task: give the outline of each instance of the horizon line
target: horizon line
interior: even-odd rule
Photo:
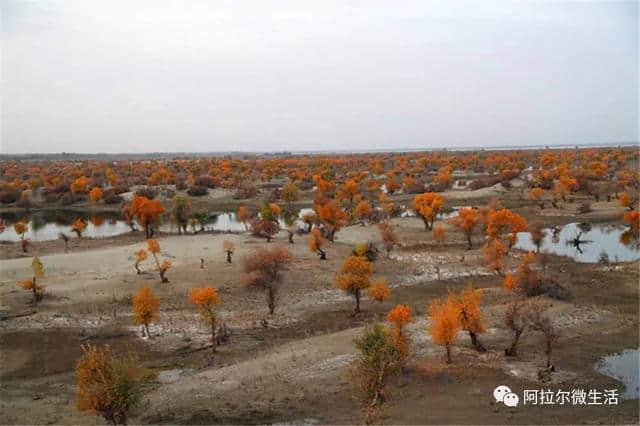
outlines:
[[[350,149],[320,150],[245,150],[207,151],[157,151],[135,152],[68,152],[64,151],[52,152],[17,153],[0,153],[0,157],[57,156],[90,156],[94,155],[117,156],[172,155],[257,155],[261,154],[272,155],[297,155],[341,153],[345,154],[388,153],[417,152],[460,151],[493,151],[516,150],[581,148],[627,147],[640,145],[640,141],[621,141],[619,142],[573,143],[553,144],[518,145],[502,145],[477,147],[473,146],[435,147],[411,148]]]

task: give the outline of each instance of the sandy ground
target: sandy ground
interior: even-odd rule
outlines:
[[[353,340],[369,321],[380,317],[398,302],[410,305],[417,319],[409,328],[412,355],[405,372],[390,383],[390,402],[381,422],[398,424],[441,423],[487,424],[638,423],[638,401],[626,401],[615,407],[522,407],[514,410],[492,404],[491,391],[503,382],[520,391],[527,388],[622,387],[621,383],[595,372],[594,366],[599,357],[626,348],[638,348],[638,262],[609,267],[574,263],[570,259],[554,257],[550,268],[575,295],[570,302],[551,301],[554,322],[561,332],[553,359],[558,369],[550,383],[539,383],[536,373],[543,363],[542,338],[533,332],[523,335],[520,357],[506,360],[502,352],[510,340],[502,321],[504,310],[514,296],[502,289],[500,278],[485,271],[479,236],[474,236],[475,249],[466,251],[463,237],[447,224],[447,244],[437,245],[418,218],[393,219],[403,246],[375,262],[374,278],[386,277],[392,288],[392,299],[382,304],[364,299],[362,315],[352,316],[353,300],[334,286],[336,271],[355,243],[378,240],[377,227],[354,225],[341,230],[335,243],[327,245],[328,260],[322,261],[308,249],[306,236],[298,237],[292,246],[281,233],[271,245],[281,244],[291,249],[295,257],[285,273],[274,317],[267,315],[264,294],[242,286],[242,258],[268,243],[247,235],[208,234],[159,237],[163,257],[170,259],[169,284],[161,284],[150,259],[143,263],[143,275],[135,275],[132,252],[144,246],[142,236],[133,235],[63,253],[59,247],[44,253],[46,296],[36,308],[29,304],[29,295],[15,283],[30,275],[31,257],[0,260],[0,424],[38,423],[103,424],[100,419],[74,411],[74,368],[82,343],[110,343],[118,352],[135,351],[154,377],[147,387],[142,405],[135,411],[131,423],[205,424],[308,423],[359,423],[361,418],[359,404],[349,380],[349,368],[356,354]],[[462,332],[455,343],[453,365],[443,363],[444,350],[432,342],[426,330],[425,305],[449,290],[459,290],[471,282],[484,289],[484,309],[488,330],[481,338],[489,350],[484,355],[475,352]],[[207,331],[188,302],[188,289],[206,284],[216,286],[221,293],[220,320],[231,327],[231,340],[211,356]],[[148,283],[161,300],[160,318],[151,326],[152,339],[147,339],[132,322],[131,293]],[[235,244],[234,262],[227,265],[222,247],[225,238]],[[514,268],[523,254],[515,252],[509,264]]]

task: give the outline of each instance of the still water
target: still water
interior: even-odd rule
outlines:
[[[640,391],[640,373],[639,369],[640,363],[639,349],[627,349],[615,354],[604,357],[596,364],[596,370],[601,373],[620,381],[625,385],[625,389],[621,396],[624,399],[638,399]]]
[[[4,232],[0,233],[0,241],[16,242],[20,240],[20,235],[15,232],[12,224],[19,220],[29,220],[28,230],[25,234],[25,238],[29,238],[33,241],[49,241],[58,239],[61,232],[71,236],[77,235],[71,230],[71,224],[76,218],[81,217],[87,222],[87,227],[83,233],[83,237],[98,238],[110,237],[127,233],[131,230],[128,224],[116,214],[95,216],[93,217],[84,212],[57,210],[59,211],[40,211],[27,216],[17,216],[10,214],[3,214],[2,218],[6,225]],[[239,232],[245,231],[245,225],[237,220],[235,212],[212,213],[205,227],[207,230]],[[164,232],[177,232],[177,228],[170,224],[163,224],[159,229]],[[305,208],[300,210],[299,217],[313,210]],[[298,227],[304,227],[303,222],[299,219],[295,222]],[[280,226],[284,228],[286,224],[280,219]],[[136,224],[136,229],[141,229],[140,225]],[[200,229],[198,224],[195,229]]]
[[[595,224],[587,227],[577,223],[572,223],[560,228],[556,233],[551,229],[545,229],[545,235],[540,250],[558,255],[571,257],[578,262],[587,263],[594,263],[599,261],[602,253],[606,253],[610,262],[634,261],[640,258],[640,250],[634,245],[627,246],[621,242],[620,237],[628,228],[624,226],[609,224]],[[532,251],[536,249],[529,232],[518,233],[515,247],[522,250]],[[582,242],[577,246],[571,242],[579,235]]]

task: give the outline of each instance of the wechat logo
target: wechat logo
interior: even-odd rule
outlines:
[[[517,394],[513,393],[510,388],[504,385],[500,385],[495,388],[493,392],[493,395],[496,401],[497,402],[501,402],[505,405],[509,407],[517,407],[519,402],[519,398]]]

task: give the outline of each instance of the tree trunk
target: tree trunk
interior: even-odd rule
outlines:
[[[211,323],[211,327],[212,345],[212,352],[216,352],[216,345],[217,343],[216,338],[216,334],[215,319],[212,319]]]
[[[138,275],[142,273],[141,272],[139,268],[138,262],[137,261],[134,265],[134,267],[136,270]]]
[[[451,353],[450,344],[447,344],[445,345],[446,347],[447,361],[445,362],[450,363],[452,362],[451,356]]]
[[[144,324],[145,328],[146,334],[149,339],[151,339],[151,334],[150,336],[149,328],[147,323]]]
[[[475,347],[478,352],[486,352],[486,349],[479,340],[475,332],[469,331],[469,335],[473,346]]]
[[[269,286],[267,295],[268,299],[268,306],[270,315],[273,315],[275,310],[275,293],[272,287],[273,286]]]
[[[421,219],[422,219],[425,226],[425,230],[429,230],[430,229],[429,222],[424,216],[420,215]]]
[[[514,357],[517,356],[517,350],[519,339],[521,335],[524,330],[518,330],[514,332],[514,335],[512,343],[510,347],[505,349],[505,355],[510,357]]]
[[[322,250],[322,249],[318,247],[318,250],[320,257],[321,260],[326,260],[326,252]]]
[[[468,233],[467,236],[467,241],[468,245],[467,249],[470,250],[472,249],[472,246],[471,233]]]
[[[546,347],[546,352],[545,350],[547,360],[546,364],[548,369],[551,369],[552,365],[551,364],[551,359],[552,345],[550,340],[548,339],[547,338]]]
[[[360,290],[358,287],[355,292],[356,306],[355,311],[356,315],[358,313],[360,313]]]
[[[294,233],[290,231],[286,231],[288,232],[288,239],[290,244],[294,244],[293,237]]]

